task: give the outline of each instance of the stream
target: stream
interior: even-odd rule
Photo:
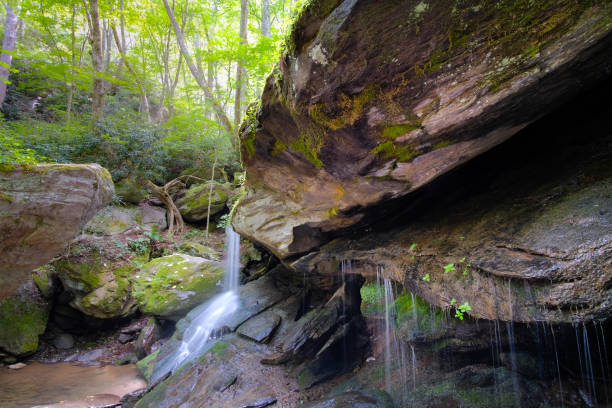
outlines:
[[[4,408],[39,407],[62,407],[77,408],[93,406],[100,406],[117,403],[122,395],[146,387],[146,383],[139,373],[135,365],[113,366],[79,366],[68,363],[42,364],[34,362],[19,370],[12,370],[5,367],[0,368],[0,406]]]

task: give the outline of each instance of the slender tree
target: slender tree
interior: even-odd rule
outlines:
[[[11,6],[7,2],[3,2],[7,14],[6,18],[2,50],[0,57],[0,108],[4,102],[6,95],[8,81],[13,54],[16,46],[17,36],[17,32],[19,21],[17,14]]]
[[[262,16],[261,29],[261,33],[264,37],[271,38],[271,29],[270,6],[270,0],[262,0]]]
[[[93,73],[92,115],[94,127],[103,119],[103,113],[105,98],[105,85],[103,76],[104,70],[104,65],[102,39],[102,35],[100,27],[98,0],[89,0],[89,6],[85,0],[82,0],[89,28],[89,39],[91,46],[91,50]]]
[[[182,30],[181,29],[167,0],[163,0],[166,11],[175,31],[176,38],[184,58],[194,78],[200,87],[204,92],[205,96],[211,100],[213,108],[218,119],[229,134],[232,134],[234,130],[231,122],[210,89],[209,89],[205,78],[201,70],[198,70],[197,66],[194,62],[186,46]]]
[[[237,64],[236,79],[235,101],[234,104],[234,128],[237,133],[242,117],[242,99],[245,93],[245,85],[247,74],[243,64],[239,55]],[[240,32],[241,44],[247,44],[248,15],[248,0],[241,0],[240,27]]]

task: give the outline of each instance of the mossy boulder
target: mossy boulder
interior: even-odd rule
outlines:
[[[182,197],[176,200],[176,204],[185,220],[191,222],[197,222],[206,219],[208,212],[210,188],[210,183],[205,184],[200,184],[193,186],[186,191]],[[214,182],[210,203],[210,216],[214,215],[220,212],[225,208],[230,192],[230,190],[223,185]]]
[[[127,316],[133,313],[135,309],[135,303],[131,297],[130,282],[128,278],[137,267],[134,263],[110,258],[97,252],[95,248],[84,247],[84,248],[75,247],[68,256],[54,262],[54,266],[65,289],[75,297],[69,305],[89,316],[104,319]]]
[[[31,278],[31,272],[36,268],[47,263],[63,251],[66,245],[80,232],[82,228],[97,212],[111,201],[114,189],[110,174],[99,165],[53,164],[43,165],[0,165],[0,251],[2,258],[0,265],[0,299],[10,297],[20,285]]]
[[[168,319],[178,319],[184,316],[191,309],[218,293],[222,290],[222,279],[225,271],[220,263],[201,258],[183,254],[175,254],[155,259],[142,266],[137,274],[131,278],[133,285],[133,290],[132,294],[142,313]]]
[[[122,201],[127,203],[138,204],[146,198],[148,194],[144,187],[143,183],[139,183],[134,177],[128,177],[115,183],[115,193],[118,198]]]
[[[200,243],[191,241],[186,241],[181,244],[181,251],[185,252],[186,254],[204,258],[212,260],[219,260],[221,254],[213,249]]]
[[[126,206],[109,206],[99,211],[96,215],[85,227],[85,231],[98,235],[117,235],[134,228],[139,228],[145,231],[149,231],[156,230],[160,231],[167,228],[166,209],[153,206],[144,203],[137,206],[128,205]]]
[[[45,331],[48,319],[50,309],[50,305],[46,299],[44,299],[34,283],[30,281],[20,287],[15,295],[6,299],[0,300],[0,349],[15,356],[21,356],[33,353],[37,350],[38,346],[39,336]]]

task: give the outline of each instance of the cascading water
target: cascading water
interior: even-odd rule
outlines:
[[[150,382],[154,382],[163,377],[168,373],[173,371],[182,365],[199,357],[214,343],[209,340],[214,340],[218,331],[223,328],[225,322],[238,308],[240,303],[237,291],[239,285],[240,255],[239,251],[240,237],[229,225],[226,229],[226,249],[225,266],[226,272],[224,282],[224,292],[192,310],[189,314],[192,318],[182,337],[180,345],[155,364],[155,371]]]
[[[401,386],[405,387],[407,385],[406,362],[405,354],[406,350],[402,347],[393,327],[396,315],[395,306],[395,297],[391,280],[386,277],[384,267],[379,265],[376,271],[378,288],[380,289],[379,297],[384,299],[384,327],[382,328],[384,341],[385,367],[385,388],[388,393],[392,393],[392,371],[394,363],[399,364]],[[413,369],[413,381],[416,381],[416,358],[414,351],[411,345]]]

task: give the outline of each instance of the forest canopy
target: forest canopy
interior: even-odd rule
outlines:
[[[231,177],[240,167],[237,131],[248,106],[260,97],[265,79],[278,59],[285,34],[296,11],[306,0],[11,0],[3,3],[3,46],[0,62],[0,96],[2,116],[0,124],[0,162],[98,162],[109,169],[115,182],[133,173],[162,184],[185,172],[196,172],[215,163]]]

